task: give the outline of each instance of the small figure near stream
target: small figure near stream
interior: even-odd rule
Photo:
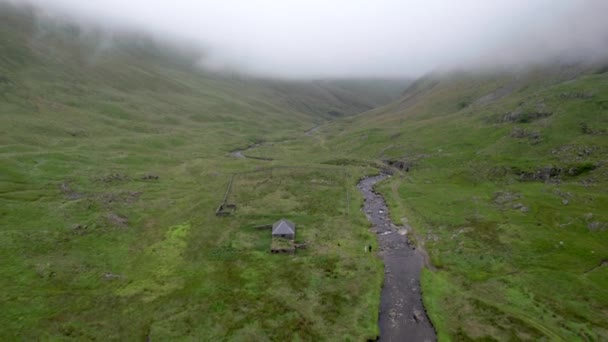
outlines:
[[[423,307],[420,285],[420,275],[424,262],[424,256],[409,244],[406,234],[401,234],[402,228],[395,225],[390,221],[386,204],[383,198],[373,190],[374,185],[389,176],[383,174],[376,176],[363,178],[357,186],[365,198],[363,210],[368,219],[373,225],[371,230],[378,235],[378,254],[383,260],[385,267],[385,277],[381,295],[380,313],[379,315],[380,341],[402,342],[407,341],[437,341],[435,331]]]

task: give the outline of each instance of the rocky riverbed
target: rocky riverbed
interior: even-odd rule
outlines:
[[[393,224],[389,218],[387,205],[381,195],[374,191],[374,185],[389,176],[385,174],[364,178],[359,182],[358,187],[364,197],[364,203],[363,210],[368,219],[373,225],[371,229],[377,236],[379,249],[377,253],[383,260],[385,267],[385,277],[381,295],[381,302],[379,310],[380,341],[436,341],[436,334],[423,306],[420,284],[420,275],[424,262],[424,255],[408,243],[406,228]]]

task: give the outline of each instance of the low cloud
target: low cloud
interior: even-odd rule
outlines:
[[[416,76],[437,68],[468,67],[500,67],[541,62],[548,59],[590,59],[608,56],[608,0],[463,0],[459,1],[443,0],[235,0],[209,1],[181,0],[115,0],[93,1],[71,0],[28,0],[27,2],[48,10],[67,14],[83,23],[91,23],[117,29],[142,29],[163,37],[191,42],[205,49],[206,55],[200,65],[215,70],[236,70],[268,76],[297,77],[389,77]]]

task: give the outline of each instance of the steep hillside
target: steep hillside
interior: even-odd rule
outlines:
[[[445,340],[496,339],[602,340],[608,338],[608,289],[608,197],[605,191],[608,185],[608,74],[599,64],[544,67],[516,72],[478,74],[470,73],[434,74],[416,81],[398,101],[367,113],[332,124],[323,132],[329,156],[341,155],[342,163],[360,163],[364,160],[384,160],[405,171],[384,184],[380,189],[391,205],[393,219],[411,226],[416,243],[427,250],[432,268],[424,273],[423,287],[427,308],[438,331]]]
[[[401,81],[374,81],[358,87],[350,86],[351,81],[321,82],[259,80],[243,76],[212,74],[195,68],[204,52],[177,44],[164,43],[137,32],[112,33],[93,27],[84,28],[55,17],[45,17],[32,8],[16,8],[0,3],[2,51],[0,62],[4,98],[13,104],[25,103],[35,107],[39,101],[49,101],[73,111],[84,108],[89,112],[101,112],[100,116],[112,121],[111,107],[143,125],[165,120],[182,122],[196,127],[202,122],[225,122],[227,128],[235,121],[257,128],[259,137],[277,131],[275,125],[285,128],[309,128],[314,122],[364,111],[394,99],[407,85]],[[160,101],[149,101],[148,96],[158,98],[158,94],[164,95]]]

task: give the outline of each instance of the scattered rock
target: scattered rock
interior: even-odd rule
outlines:
[[[521,181],[550,181],[559,182],[562,177],[575,177],[596,169],[597,165],[589,163],[582,163],[580,164],[562,167],[545,167],[532,171],[525,171],[514,169],[515,172]]]
[[[67,132],[70,136],[75,137],[86,137],[86,131],[82,130],[70,130]]]
[[[123,276],[119,274],[115,274],[110,272],[107,272],[102,275],[102,277],[103,279],[108,280],[112,280],[119,279],[123,278]]]
[[[114,213],[106,214],[106,218],[110,224],[122,228],[126,228],[128,225],[128,218],[119,215]]]
[[[141,177],[142,180],[158,180],[159,178],[160,177],[156,174],[153,173],[149,173]]]
[[[114,173],[99,178],[98,180],[103,182],[106,183],[110,183],[126,181],[130,180],[130,177],[126,175],[118,173]]]
[[[71,228],[73,231],[77,231],[86,230],[88,227],[88,225],[84,224],[86,225],[79,224],[75,224],[71,226]]]
[[[525,181],[548,181],[548,180],[557,178],[561,175],[561,170],[557,168],[551,167],[546,167],[544,168],[540,168],[535,171],[529,172],[523,171],[518,173],[520,180]]]
[[[518,210],[524,207],[525,206],[521,203],[516,203],[512,205],[512,208],[516,210]]]
[[[107,205],[115,203],[132,203],[136,202],[139,198],[143,192],[137,191],[118,191],[120,192],[106,193],[100,194],[99,197],[103,203]]]
[[[61,192],[65,195],[66,199],[71,200],[75,200],[80,199],[86,196],[85,194],[74,191],[67,182],[63,182],[65,183],[61,183],[59,187],[60,187]]]
[[[436,242],[440,240],[440,237],[439,236],[435,234],[430,234],[430,232],[427,236],[427,241],[432,241]]]
[[[519,194],[510,192],[505,192],[499,191],[494,194],[494,198],[493,199],[494,203],[500,205],[504,205],[514,201],[523,197]]]
[[[422,322],[424,320],[424,316],[420,310],[414,309],[413,312],[413,319],[417,322]]]
[[[565,99],[590,99],[594,97],[594,94],[590,92],[564,92],[560,94],[560,98]]]
[[[569,200],[567,199],[562,199],[562,204],[564,205],[568,205],[569,204]]]
[[[509,122],[516,123],[529,123],[535,121],[539,119],[548,117],[554,114],[551,112],[543,112],[539,111],[535,112],[524,112],[520,110],[515,110],[517,111],[508,112],[498,118],[498,123],[505,123]]]
[[[410,168],[414,165],[412,161],[402,160],[385,160],[384,163],[390,166],[402,171],[409,172]]]
[[[607,133],[605,129],[598,129],[591,127],[588,126],[588,124],[583,122],[583,123],[580,124],[580,127],[583,134],[590,135],[603,135]]]
[[[36,272],[36,274],[40,277],[44,279],[49,279],[53,278],[56,274],[52,269],[52,265],[49,263],[45,263],[43,264],[37,264],[35,268]]]
[[[510,135],[511,137],[519,139],[528,139],[532,145],[542,142],[542,139],[540,131],[536,130],[532,131],[525,128],[518,127],[514,127],[511,132]]]
[[[588,230],[594,232],[598,231],[602,231],[606,230],[606,224],[602,222],[596,221],[592,221],[594,222],[589,222],[587,225]]]

